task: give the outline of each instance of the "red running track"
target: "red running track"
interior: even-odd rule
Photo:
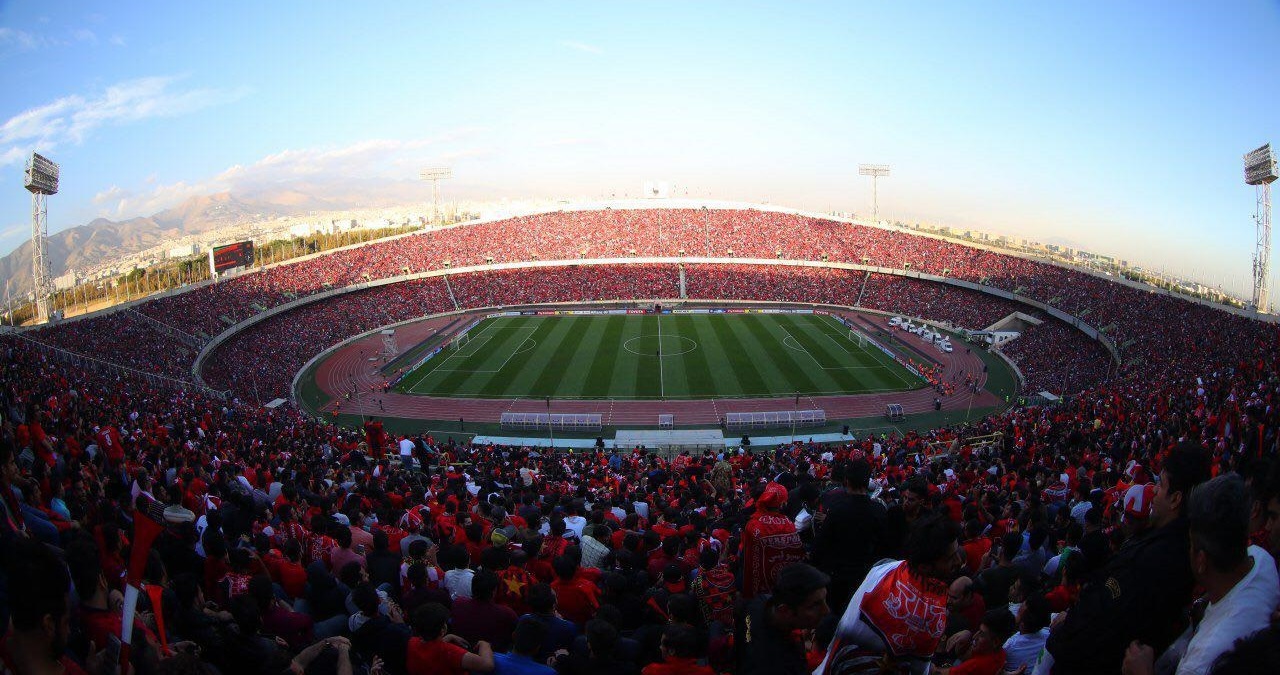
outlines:
[[[506,412],[600,413],[604,426],[631,425],[656,425],[658,414],[673,414],[677,425],[717,425],[725,413],[788,410],[795,406],[794,397],[739,399],[707,399],[651,401],[625,400],[551,400],[549,409],[545,399],[488,399],[433,397],[381,391],[388,378],[379,372],[382,337],[375,333],[341,347],[319,364],[316,373],[317,385],[335,401],[324,409],[332,414],[338,404],[340,413],[428,420],[457,420],[494,423]],[[843,396],[801,396],[803,408],[824,410],[829,420],[864,418],[882,415],[887,403],[899,403],[906,414],[932,412],[936,394],[931,387],[911,391]],[[978,355],[960,352],[930,354],[942,367],[945,381],[962,373],[979,374],[979,384],[985,386],[987,376],[982,373],[983,362]],[[416,345],[459,319],[455,316],[430,318],[396,328],[396,337],[402,349]],[[943,397],[944,410],[972,407],[981,408],[1001,404],[1000,398],[982,388],[976,396],[960,385],[955,393]],[[845,317],[878,327],[883,324],[884,316],[842,311]],[[344,393],[358,391],[352,400],[343,400]]]

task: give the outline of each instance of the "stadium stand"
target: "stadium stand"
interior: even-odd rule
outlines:
[[[137,672],[358,672],[421,673],[493,670],[496,652],[548,664],[557,672],[851,672],[862,660],[903,670],[1037,662],[1053,673],[1133,672],[1181,638],[1198,672],[1260,672],[1275,654],[1280,544],[1280,333],[1276,326],[1071,270],[907,234],[765,211],[647,210],[555,213],[401,237],[247,275],[138,305],[136,310],[193,336],[214,337],[236,322],[299,297],[414,271],[497,260],[670,255],[818,258],[921,271],[1001,288],[1083,318],[1120,345],[1124,363],[1107,375],[1105,352],[1068,325],[1047,320],[1008,347],[1031,384],[1080,390],[1054,406],[1017,407],[959,427],[861,437],[844,443],[661,457],[643,451],[555,453],[461,442],[432,435],[391,436],[373,419],[361,430],[340,429],[285,406],[274,409],[157,384],[147,376],[189,370],[192,347],[130,312],[116,312],[0,338],[0,490],[5,623],[0,660],[10,672],[98,671],[122,622],[125,586],[143,587],[124,659]],[[297,308],[235,334],[211,359],[205,376],[232,388],[285,386],[300,363],[335,341],[397,320],[454,307],[442,280],[434,278],[361,290]],[[689,295],[853,304],[978,327],[1008,312],[1001,300],[924,281],[825,269],[692,266],[686,268]],[[525,269],[449,277],[463,306],[661,296],[679,283],[675,264]],[[114,361],[127,369],[106,375],[50,357],[50,346]],[[1206,614],[1198,632],[1186,618],[1198,588],[1232,611]],[[909,606],[893,600],[903,588],[914,594]]]

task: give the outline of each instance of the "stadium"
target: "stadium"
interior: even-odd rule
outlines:
[[[864,675],[1230,675],[1280,672],[1280,320],[1271,301],[1270,186],[1280,175],[1270,144],[1239,155],[1273,130],[1243,114],[1274,108],[1276,63],[1256,57],[1280,19],[1272,7],[1014,7],[684,3],[633,8],[509,3],[500,8],[441,3],[314,7],[284,3],[209,8],[197,21],[183,6],[64,11],[60,3],[11,3],[0,16],[6,119],[0,121],[0,167],[22,175],[0,194],[6,313],[0,327],[0,675]]]
[[[1197,305],[1079,272],[935,239],[797,212],[740,205],[666,205],[618,203],[454,226],[259,269],[126,309],[34,332],[33,341],[176,382],[196,382],[221,396],[255,401],[293,400],[318,418],[379,417],[408,429],[463,432],[456,420],[500,425],[503,412],[576,416],[544,419],[530,429],[598,434],[626,425],[687,427],[696,425],[792,431],[789,415],[809,411],[799,427],[903,429],[884,422],[887,404],[900,404],[907,421],[922,415],[926,426],[957,415],[981,417],[1016,398],[1072,395],[1122,370],[1124,349],[1136,360],[1154,327],[1121,312],[1088,314],[1113,302]],[[937,327],[964,349],[947,353],[937,344],[889,324],[894,316]],[[80,345],[102,331],[132,337],[110,356],[86,353]],[[1009,327],[1010,344],[988,351],[984,337]],[[738,415],[771,413],[771,423]],[[515,318],[553,312],[566,318]]]
[[[646,201],[593,204],[433,229],[251,269],[188,289],[7,337],[15,369],[56,407],[72,390],[131,412],[126,445],[145,458],[146,429],[170,428],[184,438],[216,417],[241,420],[223,447],[232,451],[250,429],[271,430],[299,439],[345,425],[346,447],[378,461],[394,438],[448,438],[449,445],[469,441],[473,453],[502,444],[567,452],[640,452],[674,461],[736,449],[899,446],[922,461],[948,466],[959,453],[1057,448],[1047,467],[1067,468],[1079,447],[1104,450],[1134,424],[1149,438],[1198,436],[1245,449],[1233,462],[1240,465],[1275,440],[1271,423],[1278,326],[1233,311],[1085,271],[870,224],[761,205]],[[1051,469],[1037,479],[1046,490],[1068,490]],[[1046,438],[1037,430],[1052,420],[1062,425]],[[401,462],[432,462],[430,453]]]

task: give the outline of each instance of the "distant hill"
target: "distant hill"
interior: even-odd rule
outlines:
[[[187,235],[200,234],[229,226],[303,212],[311,205],[302,195],[287,193],[278,201],[246,201],[227,193],[192,198],[175,207],[153,215],[118,222],[100,218],[83,225],[49,235],[47,252],[53,277],[60,276],[70,269],[80,269],[144,250]],[[32,288],[32,244],[28,241],[0,260],[0,279],[4,280],[4,289],[15,297],[25,296]]]

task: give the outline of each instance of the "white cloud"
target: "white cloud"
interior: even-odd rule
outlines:
[[[567,48],[594,55],[601,55],[605,52],[603,49],[597,46],[575,41],[561,41],[560,45]]]
[[[66,47],[78,44],[86,44],[92,46],[96,46],[100,44],[99,36],[92,30],[85,28],[73,28],[65,31],[50,33],[38,33],[3,26],[0,30],[0,47],[7,47],[10,51],[25,52],[54,47]],[[117,36],[113,36],[111,43],[115,45]],[[42,23],[48,23],[46,18]]]
[[[16,148],[18,157],[33,149],[49,150],[67,143],[81,144],[96,130],[102,127],[186,114],[208,107],[237,100],[247,94],[247,89],[223,90],[200,88],[182,90],[176,86],[181,77],[149,77],[118,83],[93,96],[70,95],[17,114],[0,125],[0,165],[10,164]]]
[[[416,176],[416,168],[482,157],[494,152],[483,146],[459,147],[456,142],[471,139],[485,130],[469,127],[449,131],[430,137],[414,139],[369,139],[345,145],[283,150],[266,156],[253,163],[233,165],[206,179],[192,182],[182,181],[169,184],[158,184],[153,180],[145,181],[148,187],[135,193],[114,185],[95,196],[93,201],[100,207],[99,215],[116,219],[153,214],[176,205],[189,198],[223,192],[244,194],[272,186],[331,184],[335,185],[372,178],[394,181]]]
[[[29,234],[31,229],[31,223],[19,223],[0,230],[0,239],[6,239],[21,234]]]
[[[127,46],[126,38],[121,35],[117,34],[113,34],[109,39],[109,44],[116,47],[123,47]]]
[[[98,37],[93,31],[86,29],[76,29],[71,32],[72,37],[74,41],[87,43],[93,45],[98,45]]]
[[[92,200],[94,204],[99,204],[126,199],[131,196],[130,192],[112,184],[108,189],[95,194]]]
[[[0,27],[0,45],[12,47],[20,51],[27,51],[35,49],[43,45],[45,41],[41,36],[21,30],[5,27]]]

